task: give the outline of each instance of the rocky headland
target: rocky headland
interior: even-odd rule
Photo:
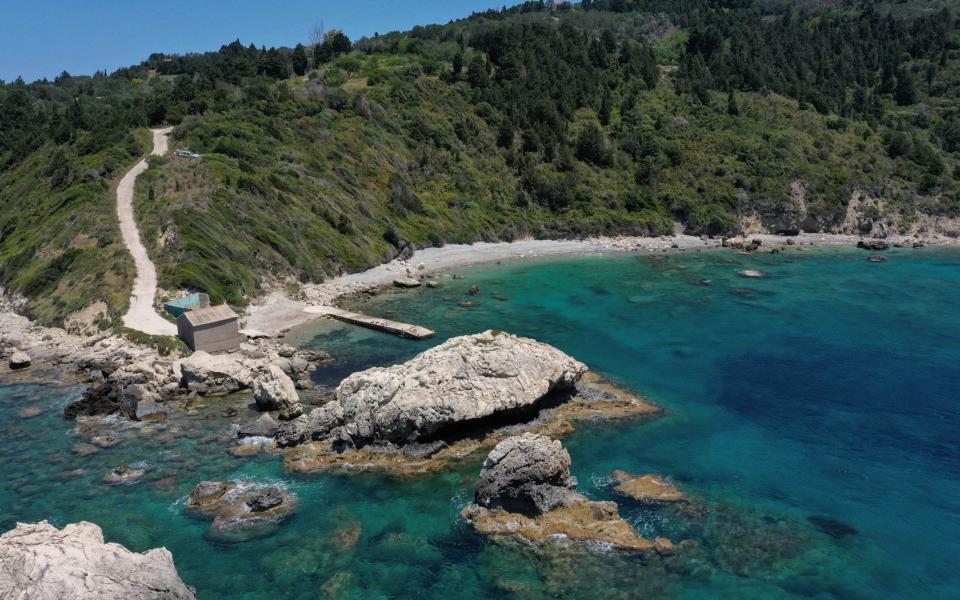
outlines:
[[[171,553],[162,547],[142,553],[134,553],[116,543],[105,543],[100,527],[87,521],[69,525],[60,530],[44,521],[36,524],[18,523],[16,528],[0,536],[0,597],[24,600],[57,600],[67,598],[94,598],[105,600],[149,599],[154,600],[193,600],[196,594],[178,576]]]

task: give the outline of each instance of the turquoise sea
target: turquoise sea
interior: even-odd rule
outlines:
[[[611,378],[667,408],[658,422],[583,423],[566,441],[582,491],[597,499],[614,499],[608,474],[616,468],[671,476],[694,500],[688,510],[646,509],[619,499],[622,514],[645,535],[695,540],[697,546],[671,558],[625,556],[610,550],[554,547],[536,551],[522,544],[495,544],[470,532],[457,513],[470,500],[481,456],[436,475],[404,480],[369,474],[293,476],[273,456],[238,459],[228,454],[230,424],[254,415],[245,396],[209,399],[164,424],[124,427],[122,445],[82,458],[71,450],[104,424],[79,427],[62,419],[61,408],[80,393],[75,386],[24,384],[1,386],[0,531],[20,522],[47,519],[59,525],[83,519],[101,524],[108,539],[138,551],[164,545],[172,551],[181,576],[203,598],[795,598],[960,598],[960,317],[960,252],[933,249],[891,251],[886,263],[867,263],[867,253],[849,249],[818,249],[747,257],[725,252],[620,255],[522,261],[461,270],[464,280],[444,279],[444,289],[391,293],[355,303],[366,312],[433,327],[438,338],[418,343],[333,323],[298,331],[292,342],[332,352],[336,360],[316,373],[317,384],[332,386],[352,370],[402,361],[449,337],[493,328],[535,338],[559,347]],[[183,514],[181,500],[198,480],[242,478],[283,482],[301,497],[300,512],[267,538],[224,545],[203,537],[208,524]],[[151,469],[145,481],[113,488],[99,482],[104,473],[121,463],[144,463]],[[482,288],[475,307],[458,306],[470,284]],[[14,416],[27,405],[47,411],[29,420]],[[758,269],[769,275],[761,280],[740,278],[739,269]]]

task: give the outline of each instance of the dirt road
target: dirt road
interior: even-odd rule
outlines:
[[[136,178],[148,168],[146,158],[135,165],[121,180],[117,189],[117,210],[124,242],[134,260],[137,273],[130,300],[129,310],[123,317],[123,322],[126,327],[152,335],[177,335],[176,326],[163,318],[156,312],[153,305],[157,290],[157,278],[156,269],[141,241],[134,217],[133,204],[134,189]],[[168,149],[168,136],[172,128],[153,130],[153,155],[164,155]]]

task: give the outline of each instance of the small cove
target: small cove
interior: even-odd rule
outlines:
[[[710,510],[694,519],[620,502],[622,514],[644,534],[698,541],[690,556],[647,561],[606,551],[578,552],[556,548],[537,554],[519,545],[495,545],[470,532],[456,514],[469,501],[481,456],[435,475],[403,480],[365,473],[291,477],[273,456],[239,459],[228,454],[230,424],[254,416],[246,396],[211,398],[162,426],[121,430],[122,444],[83,458],[71,452],[80,439],[59,413],[79,388],[27,385],[0,387],[6,444],[0,454],[3,531],[20,521],[50,520],[59,525],[86,518],[103,526],[106,536],[137,551],[164,545],[173,552],[180,574],[203,598],[422,597],[613,597],[621,594],[702,597],[792,597],[825,594],[848,597],[946,597],[960,592],[953,566],[960,526],[960,458],[955,441],[960,428],[955,393],[960,380],[960,256],[955,250],[894,251],[886,264],[868,264],[865,253],[842,248],[745,257],[724,252],[619,255],[533,260],[463,269],[464,280],[443,279],[443,289],[386,294],[356,302],[353,308],[430,327],[439,333],[436,339],[415,343],[340,324],[322,323],[298,331],[293,342],[333,353],[335,360],[314,374],[316,383],[332,386],[352,370],[402,361],[448,337],[495,328],[549,342],[667,409],[667,417],[652,423],[585,424],[566,440],[582,490],[598,499],[614,499],[608,475],[615,468],[669,475]],[[283,482],[301,497],[301,511],[270,537],[231,546],[204,539],[207,523],[184,515],[179,502],[198,480],[242,478]],[[110,488],[99,482],[104,473],[121,463],[147,463],[149,476],[137,485]],[[47,412],[25,421],[11,416],[24,405],[39,405]],[[820,516],[857,531],[819,529],[807,519]],[[475,307],[458,306],[470,284],[482,288]],[[765,279],[739,278],[741,268],[765,271]]]

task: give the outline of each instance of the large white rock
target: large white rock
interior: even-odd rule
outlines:
[[[213,355],[203,351],[199,351],[180,361],[181,386],[187,387],[192,383],[214,386],[229,386],[234,385],[240,388],[247,388],[252,385],[255,375],[255,370],[237,355],[231,354]]]
[[[337,388],[336,395],[343,409],[343,419],[355,441],[387,440],[403,444],[434,435],[452,426],[531,406],[551,392],[572,387],[587,369],[585,365],[553,347],[530,339],[499,332],[489,331],[479,334],[454,338],[419,355],[406,363],[386,368],[374,368],[348,376]]]
[[[18,524],[16,528],[0,536],[0,597],[21,600],[56,600],[68,598],[95,598],[99,600],[144,599],[172,600],[195,599],[195,594],[182,581],[176,571],[172,555],[165,548],[153,549],[143,553],[134,553],[116,543],[104,543],[102,531],[97,525],[87,522],[68,525],[61,530],[44,521],[36,524]]]
[[[281,420],[288,420],[293,419],[304,413],[294,382],[278,366],[271,364],[258,373],[253,382],[252,389],[255,400],[259,409],[264,410],[279,410]]]

